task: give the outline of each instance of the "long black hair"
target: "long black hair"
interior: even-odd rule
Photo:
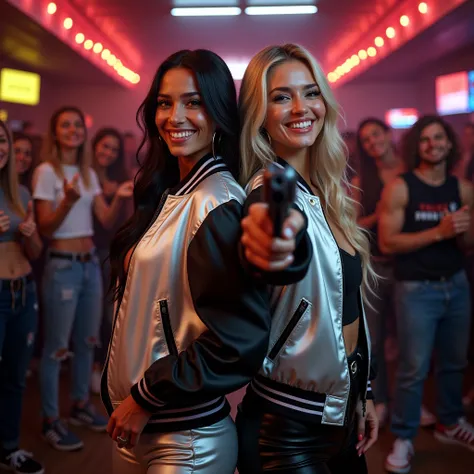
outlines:
[[[125,167],[125,163],[124,142],[122,134],[117,129],[109,127],[105,127],[100,129],[94,136],[92,140],[93,164],[95,169],[97,169],[98,165],[96,157],[96,148],[99,142],[104,138],[108,136],[112,136],[116,138],[119,145],[117,159],[106,169],[107,178],[121,183],[127,180],[127,173]]]
[[[451,143],[451,148],[446,159],[446,170],[448,174],[453,170],[460,158],[459,144],[455,133],[451,126],[440,117],[436,115],[427,115],[420,118],[408,131],[404,137],[402,147],[403,153],[403,157],[406,163],[407,169],[411,171],[415,169],[420,165],[419,146],[421,136],[424,129],[433,124],[439,124],[444,130],[448,139]]]
[[[137,112],[137,122],[144,135],[137,154],[145,148],[145,157],[136,178],[134,190],[135,213],[118,232],[111,244],[110,251],[111,273],[111,290],[114,294],[114,299],[120,298],[125,288],[126,275],[124,264],[126,254],[139,240],[152,220],[154,212],[165,190],[178,184],[180,179],[177,158],[173,156],[160,136],[155,121],[157,106],[157,98],[164,75],[170,70],[176,68],[185,68],[193,73],[206,111],[216,126],[215,153],[222,157],[236,178],[239,167],[239,118],[235,85],[231,74],[225,62],[216,54],[207,50],[182,50],[170,56],[159,66],[147,95]]]

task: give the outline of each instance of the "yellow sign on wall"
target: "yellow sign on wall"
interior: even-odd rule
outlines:
[[[0,100],[4,101],[29,105],[36,105],[39,103],[40,95],[40,84],[41,80],[40,75],[35,73],[11,69],[7,68],[3,68],[0,72]]]

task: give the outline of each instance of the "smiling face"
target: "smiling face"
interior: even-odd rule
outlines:
[[[212,137],[215,130],[215,125],[207,113],[194,77],[188,69],[182,68],[175,68],[170,70],[165,74],[161,83],[157,100],[158,104],[155,118],[155,122],[161,137],[168,147],[173,156],[196,161],[212,151]]]
[[[267,112],[264,127],[270,136],[273,149],[278,156],[284,157],[314,144],[323,127],[326,113],[326,107],[318,85],[307,66],[299,61],[291,60],[274,67],[271,71],[267,81],[268,99]]]
[[[31,167],[33,158],[32,155],[32,147],[31,143],[28,139],[20,138],[15,141],[13,146],[14,154],[15,154],[16,170],[19,175],[21,175],[28,172]]]
[[[77,112],[71,111],[67,111],[60,114],[57,120],[55,128],[55,136],[60,148],[65,149],[76,149],[83,145],[85,140],[85,125],[81,117]]]
[[[117,160],[119,153],[120,148],[120,144],[119,140],[116,136],[112,135],[106,135],[96,143],[94,153],[95,151],[95,157],[99,166],[103,168],[107,168],[113,164]]]
[[[377,123],[369,122],[361,128],[359,135],[361,144],[368,156],[376,160],[383,158],[389,151],[391,146],[391,135],[390,131],[387,131]]]
[[[421,162],[434,166],[440,164],[446,160],[452,147],[452,144],[449,139],[443,126],[439,123],[432,123],[424,128],[421,133],[418,147],[419,155]]]
[[[2,170],[7,166],[9,155],[10,149],[10,145],[7,133],[5,129],[0,125],[0,170]]]

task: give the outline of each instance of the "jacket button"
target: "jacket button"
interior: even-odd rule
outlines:
[[[316,200],[314,198],[310,198],[309,201],[309,203],[313,206],[316,204]]]

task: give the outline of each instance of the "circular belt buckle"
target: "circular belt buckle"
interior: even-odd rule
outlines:
[[[353,361],[350,365],[350,369],[352,374],[355,375],[357,373],[358,369],[357,361]]]

